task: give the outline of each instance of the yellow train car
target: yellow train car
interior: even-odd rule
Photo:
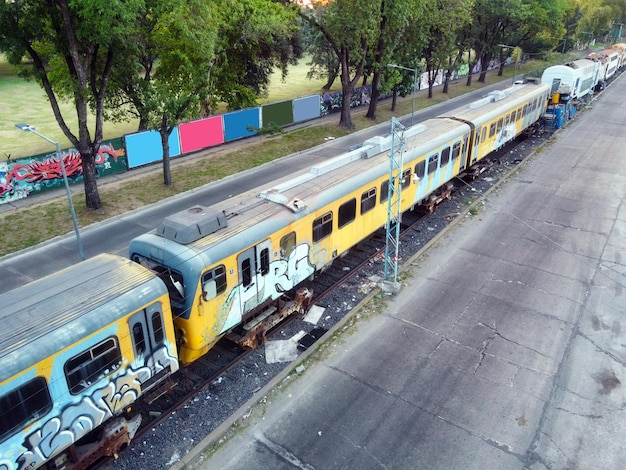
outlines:
[[[428,120],[403,131],[404,145],[392,149],[392,135],[374,137],[357,148],[270,185],[229,199],[211,207],[196,206],[166,218],[157,229],[132,240],[129,249],[130,258],[156,272],[166,284],[170,292],[180,360],[184,365],[204,355],[218,339],[235,328],[252,331],[258,322],[274,314],[277,300],[384,225],[387,218],[390,170],[389,158],[392,150],[397,151],[396,159],[401,161],[402,174],[397,180],[401,211],[406,211],[422,203],[471,165],[515,136],[539,117],[547,99],[548,86],[535,84],[531,86],[517,86],[501,93],[500,99],[489,99],[479,105],[460,108],[446,116]],[[484,128],[486,134],[480,141],[477,136]]]
[[[141,396],[179,368],[167,288],[153,273],[126,259],[112,255],[100,255],[0,296],[0,468],[11,470],[40,467],[50,462],[50,468],[63,468],[75,462],[75,458],[90,462],[126,446],[139,426],[140,416],[128,420],[120,415]]]
[[[550,91],[550,87],[543,83],[528,82],[512,86],[505,89],[491,92],[482,99],[474,102],[467,106],[455,110],[446,115],[470,123],[472,127],[471,144],[471,159],[466,166],[471,166],[515,138],[539,120],[546,110]]]

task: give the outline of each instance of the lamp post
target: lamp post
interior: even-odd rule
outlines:
[[[412,103],[411,122],[411,126],[413,126],[414,115],[415,107],[415,90],[417,82],[417,74],[418,70],[416,67],[415,69],[402,66],[394,64],[387,64],[387,67],[393,68],[397,68],[405,70],[412,71],[414,74],[414,78],[412,86]]]
[[[512,79],[512,85],[514,85],[515,81],[516,72],[517,66],[517,60],[515,60],[514,63],[514,73]],[[516,46],[512,46],[503,44],[499,44],[496,46],[503,48],[516,49]]]
[[[81,260],[85,259],[83,248],[76,216],[74,208],[66,172],[59,142],[54,141],[40,133],[34,128],[36,127],[23,123],[14,125],[19,129],[25,132],[31,132],[50,143],[56,146],[56,155],[60,164],[63,178],[68,200],[78,246],[79,254]]]

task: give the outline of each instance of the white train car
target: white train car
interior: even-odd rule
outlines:
[[[571,99],[581,99],[593,92],[599,80],[600,74],[600,62],[589,59],[579,59],[562,65],[557,65],[549,67],[544,71],[541,78],[541,82],[551,86],[551,95],[559,94],[559,96]]]

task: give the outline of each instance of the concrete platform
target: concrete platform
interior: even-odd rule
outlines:
[[[369,303],[369,315],[336,341],[328,343],[317,359],[309,355],[297,374],[293,368],[274,390],[262,390],[258,399],[240,410],[235,428],[218,430],[175,466],[198,469],[456,469],[620,469],[626,461],[626,447],[622,443],[626,425],[626,303],[624,295],[626,272],[626,80],[622,77],[612,84],[597,101],[486,199],[478,215],[459,219],[415,264],[412,276],[390,303]]]

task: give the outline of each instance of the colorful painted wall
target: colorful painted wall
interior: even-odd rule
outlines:
[[[51,152],[20,159],[0,162],[0,204],[7,203],[49,190],[64,186],[60,161],[55,152]],[[128,168],[123,140],[119,138],[114,140],[104,142],[101,146],[96,161],[97,177],[125,172]],[[77,149],[63,149],[61,152],[69,184],[82,183],[82,162]]]

